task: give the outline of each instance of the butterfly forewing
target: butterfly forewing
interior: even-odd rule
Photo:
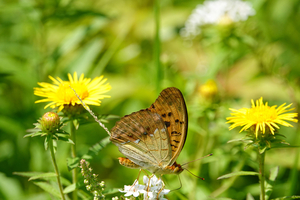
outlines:
[[[167,128],[170,139],[170,143],[172,151],[172,157],[169,163],[170,166],[175,162],[184,145],[186,139],[188,123],[188,118],[187,111],[184,99],[181,92],[176,88],[172,87],[166,89],[162,91],[160,95],[154,103],[150,106],[149,110],[154,113],[158,113],[162,118]]]
[[[166,166],[169,162],[172,156],[171,149],[169,143],[170,139],[164,122],[162,118],[159,114],[151,112],[147,110],[143,110],[136,112],[122,118],[111,131],[112,135],[111,135],[110,139],[113,143],[119,147],[119,151],[132,161],[138,165],[151,171],[152,171],[153,166],[157,166],[160,164]]]

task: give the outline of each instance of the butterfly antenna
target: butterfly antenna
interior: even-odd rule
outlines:
[[[186,168],[182,168],[185,170],[186,170],[191,174],[196,177],[200,179],[205,180],[205,179],[194,174]]]
[[[189,164],[189,163],[197,161],[202,159],[206,157],[212,156],[214,154],[211,154],[213,153],[209,154],[205,156],[195,160],[185,163],[180,166],[183,166]]]
[[[93,111],[90,110],[87,106],[82,100],[76,92],[75,89],[73,89],[69,84],[69,87],[73,90],[75,94],[82,104],[85,109],[90,113],[90,116],[91,114],[97,123],[98,121],[98,123],[111,137],[111,134],[104,124],[101,122],[93,112]]]

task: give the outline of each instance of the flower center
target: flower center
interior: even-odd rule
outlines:
[[[65,82],[60,84],[58,89],[57,94],[58,99],[61,99],[63,102],[68,103],[74,102],[78,101],[78,99],[74,92],[69,86],[70,85],[76,92],[79,97],[83,100],[90,95],[85,84],[79,83],[74,83],[70,84],[69,82]]]
[[[275,107],[264,106],[263,104],[263,106],[251,108],[245,117],[252,121],[255,121],[257,123],[270,122],[274,121],[277,117],[277,113]]]

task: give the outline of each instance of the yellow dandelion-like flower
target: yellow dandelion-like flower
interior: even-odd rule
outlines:
[[[76,72],[75,71],[72,78],[72,74],[68,74],[69,81],[64,81],[58,77],[56,79],[51,76],[48,77],[53,81],[53,84],[43,82],[37,83],[42,88],[34,88],[34,94],[38,96],[45,97],[45,99],[40,99],[34,103],[49,102],[44,108],[50,107],[52,108],[59,107],[58,112],[62,110],[66,106],[70,106],[68,105],[74,106],[77,104],[81,104],[81,101],[77,97],[74,92],[70,87],[71,86],[86,105],[93,105],[100,106],[100,99],[107,98],[111,97],[108,95],[103,95],[111,89],[111,87],[109,83],[104,84],[107,79],[103,79],[103,76],[97,77],[92,80],[89,78],[84,78],[84,74],[80,75],[79,80]]]
[[[207,82],[199,87],[199,90],[198,90],[201,95],[202,96],[207,99],[211,99],[216,96],[218,92],[218,88],[216,82],[213,80],[208,80]]]
[[[289,109],[292,104],[287,105],[285,103],[278,107],[276,105],[269,107],[267,101],[264,105],[262,97],[258,100],[256,100],[256,105],[251,99],[252,108],[242,108],[238,110],[234,109],[229,109],[234,113],[231,113],[232,117],[225,118],[229,121],[226,123],[231,123],[233,124],[229,127],[229,131],[238,126],[244,127],[239,131],[241,132],[248,129],[248,128],[253,127],[255,131],[256,139],[259,133],[265,134],[267,128],[274,136],[275,128],[279,129],[278,124],[288,127],[294,127],[289,123],[285,121],[299,122],[296,118],[298,115],[298,113],[286,113],[294,109]]]

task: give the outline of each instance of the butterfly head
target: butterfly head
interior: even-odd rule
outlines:
[[[166,171],[170,173],[167,174],[180,174],[184,169],[180,166],[182,165],[178,164],[175,162],[172,166],[168,166],[166,167]]]

